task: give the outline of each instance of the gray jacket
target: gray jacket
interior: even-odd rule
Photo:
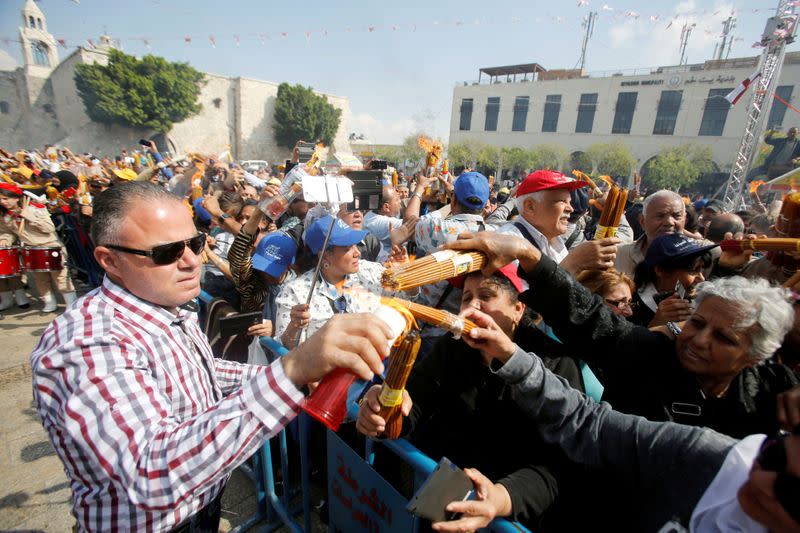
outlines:
[[[642,501],[631,521],[638,522],[641,531],[655,531],[674,518],[686,527],[696,505],[717,473],[735,440],[711,430],[665,422],[651,422],[641,417],[616,412],[606,403],[596,403],[568,385],[566,381],[547,370],[538,357],[518,349],[506,364],[496,370],[497,374],[511,385],[513,398],[534,419],[545,442],[559,445],[570,459],[585,466],[609,469],[634,489]]]

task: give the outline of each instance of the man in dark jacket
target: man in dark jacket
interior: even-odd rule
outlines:
[[[763,165],[753,168],[748,172],[747,179],[749,181],[760,175],[765,174],[770,178],[775,177],[788,171],[796,166],[796,161],[800,156],[800,142],[797,138],[798,129],[793,127],[788,130],[786,137],[778,138],[774,138],[775,131],[771,130],[765,135],[764,142],[772,146],[772,150],[766,158]]]

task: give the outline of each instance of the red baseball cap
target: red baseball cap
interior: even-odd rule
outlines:
[[[559,189],[566,189],[571,191],[583,187],[588,186],[588,182],[574,179],[565,175],[560,172],[549,170],[537,170],[528,175],[518,188],[516,197],[544,190]]]
[[[521,294],[529,289],[529,284],[518,276],[518,265],[515,261],[497,270],[495,274],[499,275],[508,279],[517,291],[517,292]],[[448,280],[450,284],[457,288],[462,289],[464,284],[465,277],[469,274],[465,274]]]
[[[19,196],[23,196],[23,190],[16,185],[4,182],[0,182],[0,190],[6,191],[14,195]]]

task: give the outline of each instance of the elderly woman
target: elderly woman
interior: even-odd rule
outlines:
[[[607,270],[591,269],[582,271],[576,276],[577,280],[593,293],[602,297],[604,302],[614,313],[627,318],[632,315],[635,305],[632,296],[635,292],[635,284],[629,276],[612,268]]]
[[[637,290],[634,300],[635,308],[630,319],[635,324],[651,327],[663,325],[669,322],[681,322],[687,319],[691,313],[691,301],[695,295],[696,287],[705,280],[703,272],[710,266],[712,260],[710,250],[716,247],[716,244],[702,244],[679,233],[658,236],[649,246],[643,262],[636,267],[634,280]]]
[[[335,314],[348,312],[369,312],[376,303],[376,296],[370,297],[370,293],[380,295],[382,291],[381,278],[384,268],[381,264],[361,260],[358,245],[368,232],[354,230],[340,219],[326,215],[313,222],[306,232],[305,243],[314,256],[322,255],[322,265],[319,277],[316,281],[310,305],[306,305],[316,269],[311,269],[285,285],[276,299],[277,313],[274,337],[287,347],[291,347],[311,335]],[[326,235],[333,219],[335,221],[327,248],[323,250]]]
[[[607,379],[604,398],[618,411],[641,415],[655,421],[673,421],[695,426],[706,426],[737,438],[756,433],[774,433],[787,418],[798,413],[794,403],[800,395],[797,376],[784,365],[766,363],[793,325],[794,313],[785,289],[772,287],[764,280],[749,280],[739,277],[720,279],[697,286],[696,307],[682,331],[673,325],[675,338],[630,324],[612,312],[598,296],[592,294],[566,272],[524,240],[481,233],[450,244],[447,248],[480,250],[489,253],[492,265],[504,264],[518,258],[523,278],[537,289],[521,295],[522,301],[539,312],[569,350],[602,369]]]
[[[414,367],[406,387],[413,404],[403,422],[403,434],[434,459],[445,456],[461,467],[469,467],[468,476],[488,489],[487,505],[479,515],[467,518],[463,530],[476,530],[485,526],[496,516],[512,517],[530,527],[539,526],[543,516],[557,498],[565,473],[561,454],[540,441],[535,423],[523,422],[526,417],[511,397],[510,388],[489,369],[489,362],[480,352],[449,334],[440,338],[427,356]],[[490,316],[507,337],[526,349],[541,354],[549,354],[558,350],[557,345],[532,323],[530,314],[518,297],[527,287],[517,274],[515,265],[510,264],[488,277],[476,272],[463,279],[461,310],[477,309]],[[368,436],[380,435],[386,422],[379,416],[378,391],[377,385],[368,391],[359,413],[356,429]],[[569,358],[542,357],[547,367],[567,380],[572,387],[583,390],[581,376],[575,361]]]

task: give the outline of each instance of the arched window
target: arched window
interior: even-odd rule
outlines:
[[[40,18],[37,19],[38,29],[42,30],[43,28],[42,19]]]
[[[10,107],[8,102],[4,101],[0,101],[0,114],[8,114],[10,111]]]
[[[29,17],[29,26],[34,29],[36,28],[35,21],[34,17],[31,14]]]
[[[48,55],[48,50],[47,46],[43,43],[38,41],[34,41],[31,45],[34,63],[37,65],[45,66],[49,66]]]

